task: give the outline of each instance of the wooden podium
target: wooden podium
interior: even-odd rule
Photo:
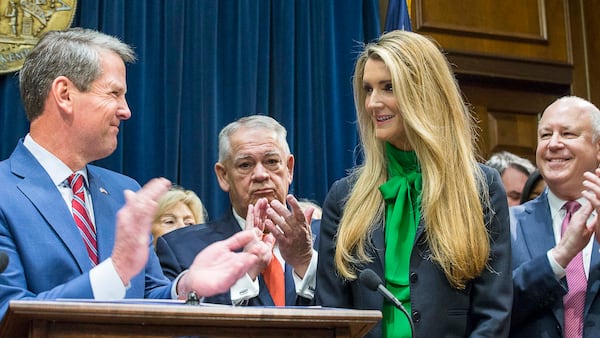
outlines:
[[[302,307],[239,307],[177,304],[173,303],[157,303],[145,301],[135,302],[40,301],[22,301],[11,301],[6,315],[0,327],[0,337],[59,337],[63,338],[110,337],[276,337],[363,337],[381,318],[381,311]]]

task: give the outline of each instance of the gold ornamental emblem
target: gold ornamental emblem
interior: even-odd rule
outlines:
[[[72,23],[76,8],[77,0],[0,0],[0,74],[15,71],[21,68],[25,58],[29,52],[38,41],[43,33],[52,30],[63,30],[69,27]]]

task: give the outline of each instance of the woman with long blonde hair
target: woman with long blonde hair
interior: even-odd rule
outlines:
[[[472,116],[462,97],[449,64],[435,43],[422,35],[404,31],[393,31],[383,35],[375,42],[367,44],[357,60],[353,82],[359,132],[364,161],[351,171],[350,175],[332,186],[324,203],[317,278],[317,301],[326,306],[383,310],[383,320],[367,336],[374,337],[459,337],[474,336],[505,337],[508,333],[512,296],[509,223],[507,201],[498,172],[477,163],[475,146],[476,132]],[[405,305],[407,315],[361,284],[357,276],[367,267],[377,273],[387,288]]]

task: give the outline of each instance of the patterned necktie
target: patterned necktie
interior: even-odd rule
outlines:
[[[72,208],[73,217],[78,227],[93,266],[98,265],[98,260],[96,236],[95,228],[91,221],[85,206],[85,189],[83,176],[79,173],[74,173],[67,179],[73,191]]]
[[[587,278],[585,272],[583,263],[582,252],[579,252],[568,265],[566,268],[566,275],[568,287],[568,293],[563,297],[564,309],[564,337],[574,338],[578,337],[582,337],[583,327],[583,319],[587,285]],[[565,232],[571,218],[572,214],[576,212],[581,206],[577,201],[567,201],[564,206],[566,210],[566,214],[561,227],[561,235]]]
[[[285,306],[285,288],[284,275],[283,268],[274,253],[269,265],[264,269],[262,274],[270,294],[276,306]]]

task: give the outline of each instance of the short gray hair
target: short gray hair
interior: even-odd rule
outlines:
[[[50,90],[53,81],[60,76],[64,76],[70,79],[80,91],[88,91],[91,83],[101,76],[100,52],[113,52],[120,56],[125,63],[135,62],[135,54],[132,48],[115,37],[91,29],[73,28],[65,31],[50,31],[43,35],[41,39],[27,56],[19,73],[19,77],[21,97],[29,122],[33,120],[42,114],[46,98]]]
[[[510,167],[515,169],[519,171],[528,176],[535,170],[535,166],[527,159],[523,158],[511,153],[506,151],[504,151],[493,154],[485,164],[495,169],[502,175],[505,170]]]
[[[222,163],[231,156],[231,147],[230,138],[232,134],[241,128],[258,129],[262,128],[276,132],[278,144],[282,147],[286,155],[290,155],[290,149],[286,139],[287,135],[286,129],[274,119],[265,115],[250,115],[252,116],[247,116],[230,123],[221,130],[218,137],[218,148],[219,155],[218,162]]]

